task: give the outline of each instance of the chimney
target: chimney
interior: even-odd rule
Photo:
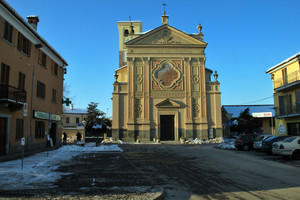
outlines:
[[[34,15],[29,15],[28,17],[27,15],[28,22],[32,27],[34,29],[37,31],[37,27],[39,20],[38,16]]]
[[[70,104],[69,110],[73,110],[73,104]]]

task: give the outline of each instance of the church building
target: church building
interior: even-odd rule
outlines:
[[[138,140],[142,142],[153,141],[178,141],[182,138],[199,139],[207,139],[222,136],[222,128],[220,90],[220,84],[217,79],[219,74],[205,67],[205,62],[206,58],[204,53],[207,43],[203,41],[202,27],[199,23],[197,34],[188,34],[173,27],[168,24],[169,15],[168,17],[165,12],[162,17],[162,25],[152,30],[146,32],[142,32],[142,22],[138,21],[131,21],[118,22],[119,38],[119,67],[115,72],[115,81],[113,84],[113,106],[112,137],[124,140],[125,142]],[[214,75],[214,81],[210,78]]]

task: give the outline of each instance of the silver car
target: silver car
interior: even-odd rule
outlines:
[[[253,144],[253,148],[257,151],[260,151],[262,148],[262,141],[272,136],[273,135],[261,135],[257,137],[256,137]]]

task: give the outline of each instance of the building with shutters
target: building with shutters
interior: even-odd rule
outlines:
[[[300,135],[300,52],[272,67],[265,72],[270,74],[272,79],[275,111],[276,118],[275,123],[275,128],[276,134]]]
[[[132,21],[118,22],[119,38],[119,67],[115,72],[115,77],[116,81],[113,84],[113,109],[112,136],[127,141],[133,141],[138,140],[142,142],[153,141],[177,141],[181,138],[190,138],[207,139],[210,137],[218,137],[222,136],[221,102],[220,84],[217,79],[219,75],[206,67],[205,62],[206,58],[204,53],[207,43],[203,41],[202,27],[199,23],[197,34],[188,34],[169,25],[168,21],[169,17],[164,13],[162,17],[162,25],[152,30],[146,32],[142,32],[142,22],[138,21]],[[213,74],[214,80],[210,79]]]
[[[24,147],[25,153],[29,152],[45,150],[48,143],[56,147],[61,146],[61,124],[63,89],[64,71],[67,63],[59,53],[44,39],[37,33],[37,26],[40,19],[36,16],[28,16],[28,22],[23,19],[11,6],[4,1],[0,0],[0,62],[1,66],[0,71],[0,156],[18,155],[22,149],[21,142],[21,138],[25,139]],[[49,134],[49,143],[47,141]]]

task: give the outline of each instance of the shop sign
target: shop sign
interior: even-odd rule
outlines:
[[[255,113],[252,113],[252,116],[255,117],[259,118],[266,117],[272,117],[272,112],[259,112]]]
[[[60,115],[52,114],[51,116],[51,120],[56,121],[60,121],[61,119]]]
[[[34,117],[39,119],[43,119],[51,121],[60,121],[61,119],[60,115],[52,114],[44,112],[38,111],[34,111]]]
[[[34,111],[34,117],[36,118],[49,120],[49,113],[38,111]]]

